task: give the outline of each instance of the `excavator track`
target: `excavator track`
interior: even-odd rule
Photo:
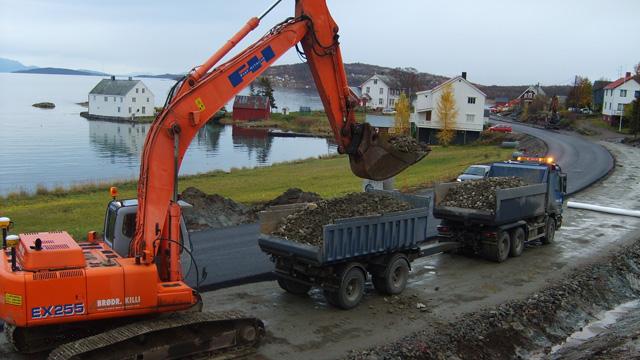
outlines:
[[[52,351],[49,355],[50,360],[109,359],[164,359],[203,358],[231,359],[251,353],[264,335],[264,325],[259,319],[248,317],[239,312],[225,312],[221,313],[204,312],[200,313],[177,313],[161,318],[137,322],[62,345]]]

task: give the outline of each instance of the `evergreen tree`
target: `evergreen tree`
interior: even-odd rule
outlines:
[[[261,77],[258,81],[258,89],[255,93],[260,96],[264,96],[268,98],[270,103],[271,109],[276,109],[278,108],[275,101],[273,94],[273,88],[270,79],[267,77]]]

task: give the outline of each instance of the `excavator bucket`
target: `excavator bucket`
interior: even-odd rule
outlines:
[[[417,151],[401,151],[389,142],[389,137],[385,134],[380,134],[372,127],[367,123],[356,125],[354,139],[360,139],[355,153],[350,153],[350,164],[352,172],[357,176],[362,178],[376,180],[384,180],[396,175],[425,157],[430,150],[428,147],[422,147]]]

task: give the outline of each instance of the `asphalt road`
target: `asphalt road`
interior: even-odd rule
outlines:
[[[190,233],[195,257],[201,275],[204,270],[207,274],[205,279],[200,281],[202,291],[273,279],[271,273],[273,266],[268,257],[258,247],[259,228],[257,224],[248,224],[234,227]],[[531,135],[540,138],[548,144],[549,155],[554,157],[568,175],[568,193],[573,194],[587,187],[607,174],[613,166],[613,159],[605,148],[578,136],[511,123],[514,131]],[[430,216],[428,236],[436,235],[435,229],[439,221]],[[193,268],[187,280],[191,286],[196,286],[195,271]],[[431,196],[431,190],[424,190],[421,194]]]

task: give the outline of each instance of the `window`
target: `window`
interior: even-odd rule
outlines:
[[[623,104],[619,103],[618,102],[618,106],[617,110],[620,111],[624,110],[623,109]]]
[[[635,98],[640,98],[640,91],[635,91]]]
[[[108,97],[106,95],[104,98],[105,103],[106,102],[108,101]]]
[[[142,110],[142,114],[145,114],[145,108],[143,105]]]
[[[130,115],[132,112],[132,108],[130,107],[128,107],[128,111]]]
[[[473,123],[475,119],[475,114],[466,114],[466,121],[470,123]]]
[[[145,89],[143,87],[141,91],[143,93],[145,93]]]
[[[117,107],[117,112],[120,113],[121,112],[121,108],[119,107]]]
[[[366,87],[365,93],[369,94],[370,92],[370,87]]]
[[[611,110],[611,103],[609,103],[609,110]]]
[[[136,93],[139,93],[139,89],[137,87],[136,89]]]
[[[376,79],[373,80],[374,85],[377,85],[378,80]]]
[[[147,104],[149,102],[150,100],[150,99],[148,96],[146,99]]]
[[[432,111],[430,110],[425,113],[425,121],[431,121]]]
[[[136,213],[132,213],[125,215],[123,218],[122,233],[125,237],[130,238],[132,238],[135,232],[136,224]]]
[[[132,97],[132,102],[136,102],[136,97]]]
[[[468,97],[468,104],[475,104],[476,102],[476,98],[474,97]]]
[[[379,94],[382,95],[384,94],[384,88],[380,88],[379,90]]]
[[[621,88],[620,93],[620,97],[626,97],[627,94],[627,90],[622,90]]]
[[[120,102],[122,103],[124,98],[125,97],[120,97]]]
[[[96,100],[96,96],[94,94],[93,96],[93,100],[95,101]]]
[[[383,105],[383,99],[381,98],[379,98],[379,103],[378,101],[379,105]]]

